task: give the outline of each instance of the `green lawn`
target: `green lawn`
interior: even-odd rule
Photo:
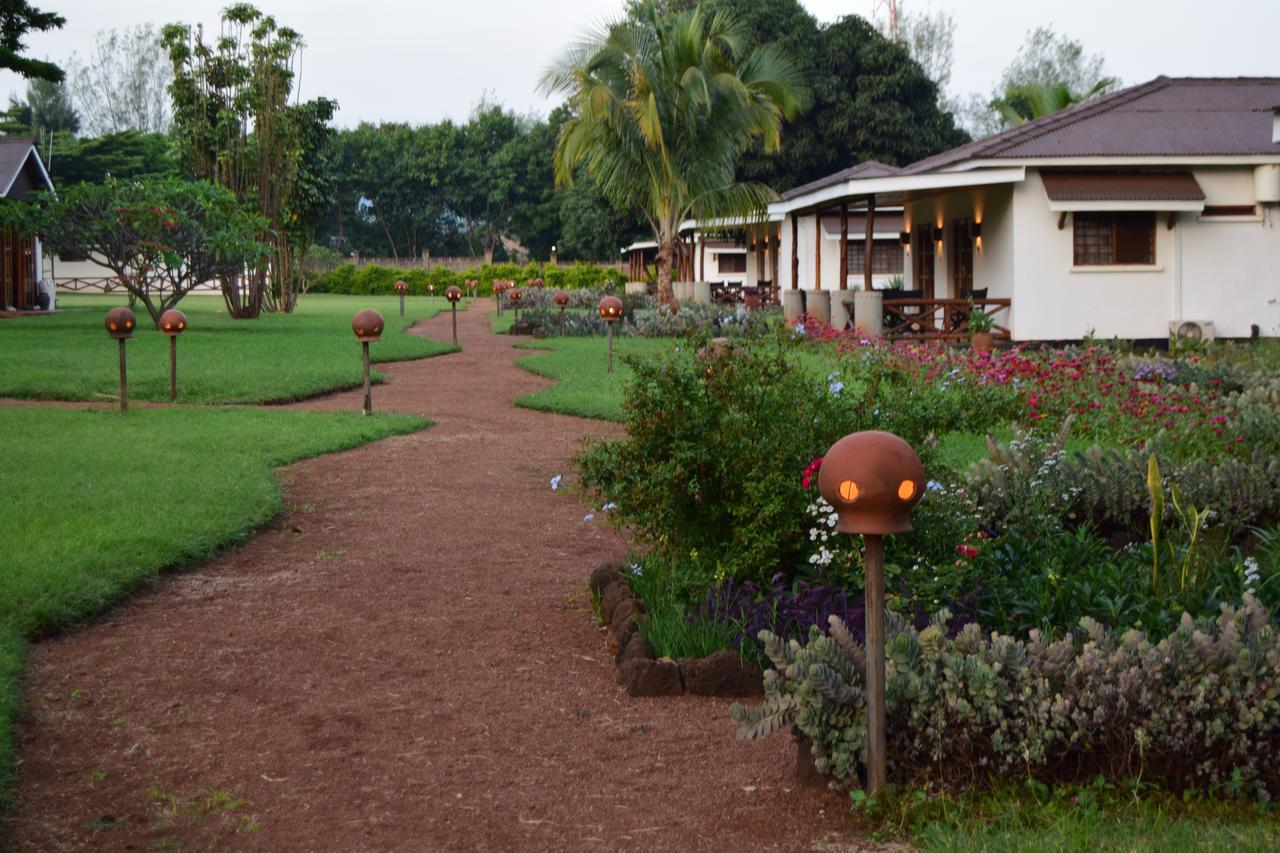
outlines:
[[[520,359],[517,364],[535,374],[558,380],[555,385],[518,399],[515,405],[535,410],[615,421],[622,420],[623,388],[632,375],[622,356],[648,356],[668,352],[681,343],[678,339],[662,338],[618,337],[614,339],[614,372],[607,373],[607,347],[605,338],[591,337],[565,337],[544,339],[521,344],[521,348],[545,351]]]
[[[282,500],[272,468],[297,460],[353,447],[382,437],[425,429],[430,422],[409,416],[312,413],[277,410],[178,407],[132,410],[126,418],[113,411],[83,411],[42,408],[0,410],[0,425],[11,450],[0,458],[0,476],[6,499],[6,541],[0,560],[0,776],[11,767],[11,718],[18,700],[18,678],[26,638],[45,630],[76,623],[105,609],[167,567],[195,562],[246,536],[280,512]]]
[[[448,308],[445,298],[409,297],[406,318],[399,317],[398,297],[307,295],[293,315],[265,315],[255,320],[228,319],[221,298],[203,295],[186,297],[178,306],[187,314],[190,326],[178,341],[179,402],[192,403],[253,403],[290,400],[360,385],[362,372],[359,346],[349,324],[355,311],[369,306],[380,311],[388,323],[381,341],[371,344],[373,361],[394,361],[421,358],[456,351],[454,345],[403,334],[405,327]],[[102,327],[107,308],[126,303],[124,295],[61,295],[55,316],[0,320],[0,395],[30,399],[100,400],[118,393],[117,345]],[[142,312],[137,333],[127,344],[130,397],[141,400],[168,400],[168,343]]]

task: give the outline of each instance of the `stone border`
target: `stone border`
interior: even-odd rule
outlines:
[[[603,565],[592,572],[589,584],[592,594],[598,598],[600,619],[608,631],[610,651],[614,652],[618,681],[632,697],[680,695],[684,694],[736,698],[758,697],[763,695],[763,672],[755,666],[745,662],[733,651],[723,650],[701,659],[659,659],[638,629],[637,617],[645,612],[643,601],[636,598],[620,567],[615,565]]]

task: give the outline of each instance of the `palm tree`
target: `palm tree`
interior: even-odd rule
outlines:
[[[1000,114],[1004,127],[1015,127],[1056,112],[1108,92],[1117,82],[1115,78],[1104,78],[1099,80],[1086,92],[1074,92],[1066,82],[1045,84],[1041,83],[1030,83],[1009,87],[1003,96],[993,101],[992,105]]]
[[[659,245],[657,261],[660,301],[674,306],[671,277],[679,224],[688,217],[704,220],[759,217],[776,194],[763,184],[736,181],[738,159],[753,143],[774,154],[780,149],[782,120],[794,118],[807,96],[794,64],[769,47],[745,51],[746,32],[724,11],[708,13],[699,8],[667,14],[652,0],[635,4],[629,16],[588,34],[543,76],[542,87],[547,93],[567,93],[574,115],[561,128],[555,155],[556,184],[569,186],[578,167],[585,168],[609,198],[642,211]]]

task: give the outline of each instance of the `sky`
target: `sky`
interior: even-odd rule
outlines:
[[[590,26],[620,15],[624,0],[576,0],[571,4],[546,0],[401,0],[257,0],[257,6],[302,33],[308,45],[302,59],[301,96],[326,96],[339,101],[338,125],[385,120],[425,123],[445,118],[464,119],[483,97],[523,112],[544,114],[558,103],[537,92],[539,77],[571,40]],[[1078,0],[1074,3],[994,0],[902,0],[900,9],[945,9],[957,19],[952,94],[988,93],[1031,29],[1044,23],[1082,42],[1087,52],[1103,54],[1108,73],[1128,83],[1142,82],[1159,74],[1217,76],[1280,75],[1280,53],[1275,49],[1280,28],[1280,0]],[[73,53],[89,54],[99,30],[150,22],[160,25],[178,20],[214,27],[225,0],[32,0],[40,8],[61,13],[68,21],[62,30],[28,36],[28,53],[61,63]],[[821,22],[849,14],[872,16],[876,0],[802,0]],[[0,95],[25,92],[26,82],[9,72],[0,72]]]

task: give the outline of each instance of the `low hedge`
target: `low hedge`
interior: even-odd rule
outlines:
[[[435,293],[440,296],[448,286],[464,287],[467,279],[478,279],[480,295],[490,295],[493,280],[513,280],[520,286],[525,287],[530,279],[543,278],[547,289],[602,289],[609,286],[621,287],[627,278],[621,271],[592,265],[576,264],[568,266],[500,264],[485,265],[459,273],[440,267],[426,269],[405,269],[372,264],[358,265],[345,263],[320,276],[310,288],[310,292],[361,295],[396,295],[395,282],[402,280],[408,284],[412,295],[427,295],[429,285],[435,285]]]
[[[1046,781],[1088,779],[1100,774],[1113,782],[1136,778],[1161,783],[1176,791],[1190,789],[1271,799],[1280,793],[1280,768],[1273,759],[1280,749],[1280,640],[1265,609],[1247,593],[1239,609],[1223,604],[1218,619],[1193,620],[1188,614],[1169,636],[1153,641],[1136,629],[1117,636],[1092,619],[1082,619],[1077,634],[1049,643],[1036,632],[1025,642],[968,624],[952,638],[945,610],[926,628],[918,631],[890,612],[887,619],[886,705],[890,775],[895,781],[962,786],[1021,774]],[[833,615],[826,635],[815,626],[806,645],[762,631],[761,638],[774,668],[765,673],[766,703],[753,708],[736,705],[730,710],[741,738],[754,739],[793,724],[809,739],[817,768],[845,785],[855,785],[866,760],[865,650],[842,621]]]

